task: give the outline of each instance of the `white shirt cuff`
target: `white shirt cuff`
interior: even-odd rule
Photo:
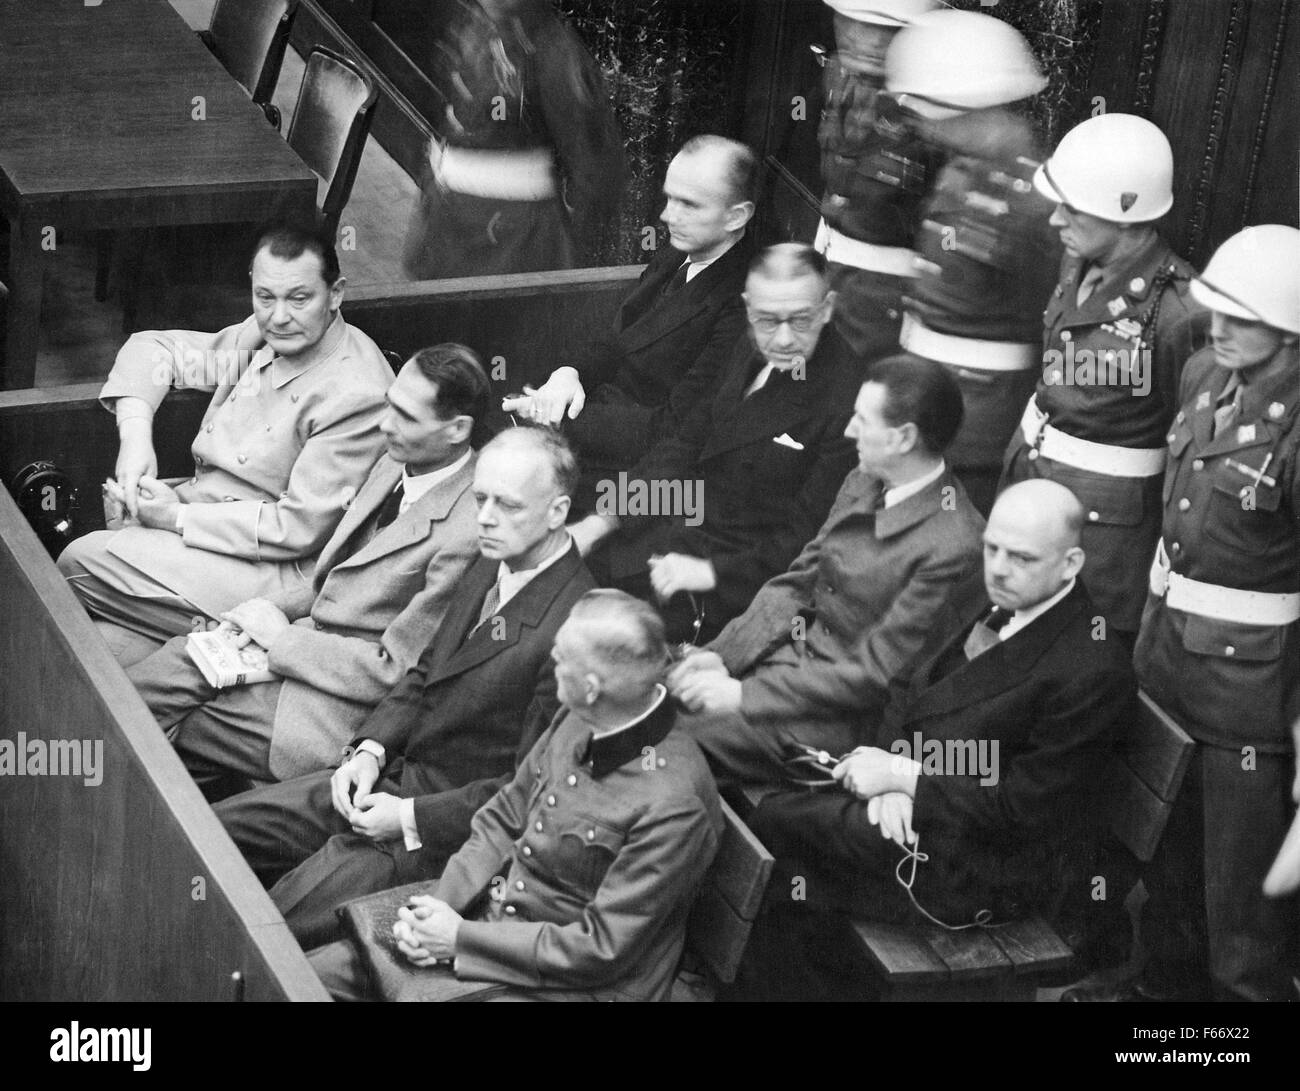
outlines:
[[[422,846],[416,824],[415,811],[415,799],[407,798],[402,800],[399,806],[399,811],[404,842],[407,851],[418,851]]]
[[[381,772],[385,764],[385,749],[381,744],[369,739],[365,739],[360,742],[356,748],[356,752],[366,752],[372,754],[377,758]]]

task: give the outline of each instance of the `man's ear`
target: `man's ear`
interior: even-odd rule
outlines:
[[[724,225],[728,231],[738,231],[745,227],[755,214],[756,206],[753,201],[743,201],[730,206]]]
[[[1067,550],[1064,559],[1064,583],[1074,578],[1078,575],[1084,565],[1086,557],[1084,551],[1081,547],[1075,546]]]
[[[547,513],[547,525],[552,530],[556,530],[566,524],[571,504],[571,498],[566,495],[557,497],[553,500]]]
[[[449,427],[450,437],[453,443],[459,444],[468,442],[473,432],[474,422],[473,418],[467,415],[458,415]]]
[[[914,422],[906,422],[901,425],[894,427],[899,436],[896,449],[898,454],[909,454],[917,448],[919,441],[919,430]]]
[[[834,314],[835,309],[838,297],[834,290],[828,290],[822,305],[827,308],[827,313],[828,317]]]
[[[593,705],[601,694],[603,689],[601,679],[595,673],[588,673],[583,676],[584,695],[584,699],[587,705]]]
[[[329,289],[329,308],[332,313],[336,313],[341,307],[344,297],[346,282],[346,277],[340,276]]]

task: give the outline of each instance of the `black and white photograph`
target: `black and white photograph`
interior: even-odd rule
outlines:
[[[371,1001],[543,1002],[866,1003],[880,1043],[919,1025],[1001,1041],[1004,1011],[1078,1072],[1243,1067],[1293,1050],[1273,1007],[1300,995],[1300,0],[0,0],[0,1001],[22,1004],[21,1052],[35,1063],[179,1073],[183,1010],[135,1003]],[[303,1033],[231,1009],[218,1026],[269,1051]],[[419,1026],[381,1014],[316,1035]]]

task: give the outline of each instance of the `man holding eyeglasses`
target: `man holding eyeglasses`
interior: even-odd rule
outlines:
[[[861,377],[861,365],[830,322],[835,304],[823,257],[807,245],[787,243],[765,249],[751,264],[743,296],[749,329],[729,352],[715,396],[699,403],[674,434],[664,437],[629,474],[598,489],[596,511],[570,528],[581,548],[587,553],[619,530],[601,558],[613,583],[636,594],[654,594],[664,606],[672,639],[706,640],[745,609],[765,580],[783,570],[820,526],[855,458],[844,432]],[[663,510],[637,499],[692,498],[691,510]]]

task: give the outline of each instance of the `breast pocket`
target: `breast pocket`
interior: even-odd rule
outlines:
[[[556,862],[556,878],[588,895],[594,894],[603,882],[608,871],[626,840],[625,835],[621,830],[588,816],[577,814],[560,833]]]
[[[1240,486],[1227,480],[1215,484],[1204,526],[1206,535],[1221,544],[1246,554],[1259,554],[1273,551],[1289,541],[1293,533],[1289,520],[1278,515],[1282,490],[1262,483],[1256,484],[1243,480]]]

